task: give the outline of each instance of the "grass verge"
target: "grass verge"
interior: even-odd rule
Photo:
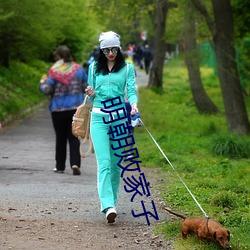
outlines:
[[[48,70],[48,65],[40,61],[34,61],[28,65],[17,61],[13,61],[8,69],[0,66],[0,123],[5,125],[9,122],[15,119],[21,118],[25,115],[23,111],[32,112],[37,104],[38,106],[44,100],[49,99],[40,93],[38,89],[38,85],[42,75]]]
[[[227,132],[226,120],[224,113],[222,98],[218,80],[212,69],[203,67],[201,71],[204,86],[211,99],[220,108],[220,113],[216,115],[205,115],[199,114],[194,104],[189,86],[186,68],[181,60],[173,60],[168,63],[164,70],[164,93],[160,94],[154,91],[141,87],[139,91],[140,100],[139,107],[142,120],[172,164],[176,171],[174,171],[143,127],[135,128],[135,140],[142,163],[145,167],[158,168],[161,172],[163,184],[159,184],[162,200],[174,210],[181,211],[189,217],[202,217],[203,214],[178,177],[177,172],[192,192],[202,207],[211,218],[218,221],[231,232],[231,241],[232,249],[242,250],[250,249],[250,240],[249,235],[250,231],[249,196],[250,148],[250,137],[233,135]],[[214,243],[208,243],[201,247],[197,239],[193,238],[185,242],[179,238],[181,220],[177,219],[172,222],[161,223],[154,230],[168,239],[175,238],[175,248],[179,250],[184,249],[220,249]],[[249,113],[250,100],[246,100]]]
[[[218,221],[230,230],[232,250],[243,250],[250,249],[249,236],[250,231],[249,196],[249,174],[250,170],[249,149],[250,142],[249,137],[242,137],[228,134],[223,108],[221,93],[218,80],[210,68],[201,68],[202,77],[205,88],[211,98],[221,111],[219,115],[202,115],[198,113],[192,99],[186,69],[181,60],[169,61],[164,70],[164,93],[160,94],[151,90],[143,88],[139,90],[140,100],[139,107],[143,121],[169,159],[180,176],[185,182],[209,216]],[[0,122],[4,122],[9,115],[19,117],[22,110],[28,109],[46,99],[38,90],[38,84],[42,74],[48,70],[48,65],[41,62],[33,62],[32,67],[18,62],[13,62],[8,70],[0,67]],[[135,130],[135,139],[142,163],[147,167],[157,168],[161,172],[163,183],[158,185],[164,202],[175,210],[179,210],[190,217],[199,217],[203,215],[185,188],[176,174],[150,138],[145,129],[142,127]],[[197,239],[192,237],[186,242],[179,238],[181,221],[177,218],[174,222],[160,223],[155,229],[156,233],[163,234],[168,239],[175,239],[175,248],[179,250],[194,249],[212,250],[219,248],[210,242],[201,247]],[[250,98],[245,101],[250,113]]]

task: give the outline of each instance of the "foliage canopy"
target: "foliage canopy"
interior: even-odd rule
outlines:
[[[48,60],[56,47],[60,44],[67,44],[70,48],[75,59],[82,60],[85,51],[89,51],[93,44],[96,38],[95,29],[91,28],[95,26],[95,15],[90,7],[88,7],[89,1],[82,0],[76,1],[67,1],[59,0],[55,1],[39,0],[35,1],[36,7],[34,9],[34,1],[30,0],[23,1],[9,0],[2,0],[0,3],[0,10],[1,14],[0,23],[0,57],[1,63],[5,66],[9,66],[9,62],[13,59],[17,59],[26,62],[32,61],[34,59]]]

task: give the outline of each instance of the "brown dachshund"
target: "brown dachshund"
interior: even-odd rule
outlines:
[[[230,238],[230,233],[227,229],[222,227],[220,223],[209,218],[187,218],[187,217],[183,215],[173,211],[165,207],[161,207],[170,213],[183,219],[183,222],[181,228],[182,233],[182,237],[187,240],[187,235],[190,234],[196,235],[201,241],[207,240],[210,241],[215,241],[219,243],[224,249],[231,249],[229,242]]]

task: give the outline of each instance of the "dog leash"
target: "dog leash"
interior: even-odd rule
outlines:
[[[152,139],[154,143],[155,143],[158,148],[169,164],[175,172],[185,187],[189,193],[200,209],[204,215],[205,217],[209,218],[209,217],[203,209],[197,200],[188,187],[178,173],[176,169],[165,154],[161,148],[152,135],[145,125],[142,121],[140,117],[139,119]]]

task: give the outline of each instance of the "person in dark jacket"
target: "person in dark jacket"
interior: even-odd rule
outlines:
[[[149,72],[149,68],[150,70],[151,63],[153,56],[152,57],[152,52],[148,45],[146,43],[145,48],[143,53],[144,61],[144,65],[146,74],[150,73]]]

